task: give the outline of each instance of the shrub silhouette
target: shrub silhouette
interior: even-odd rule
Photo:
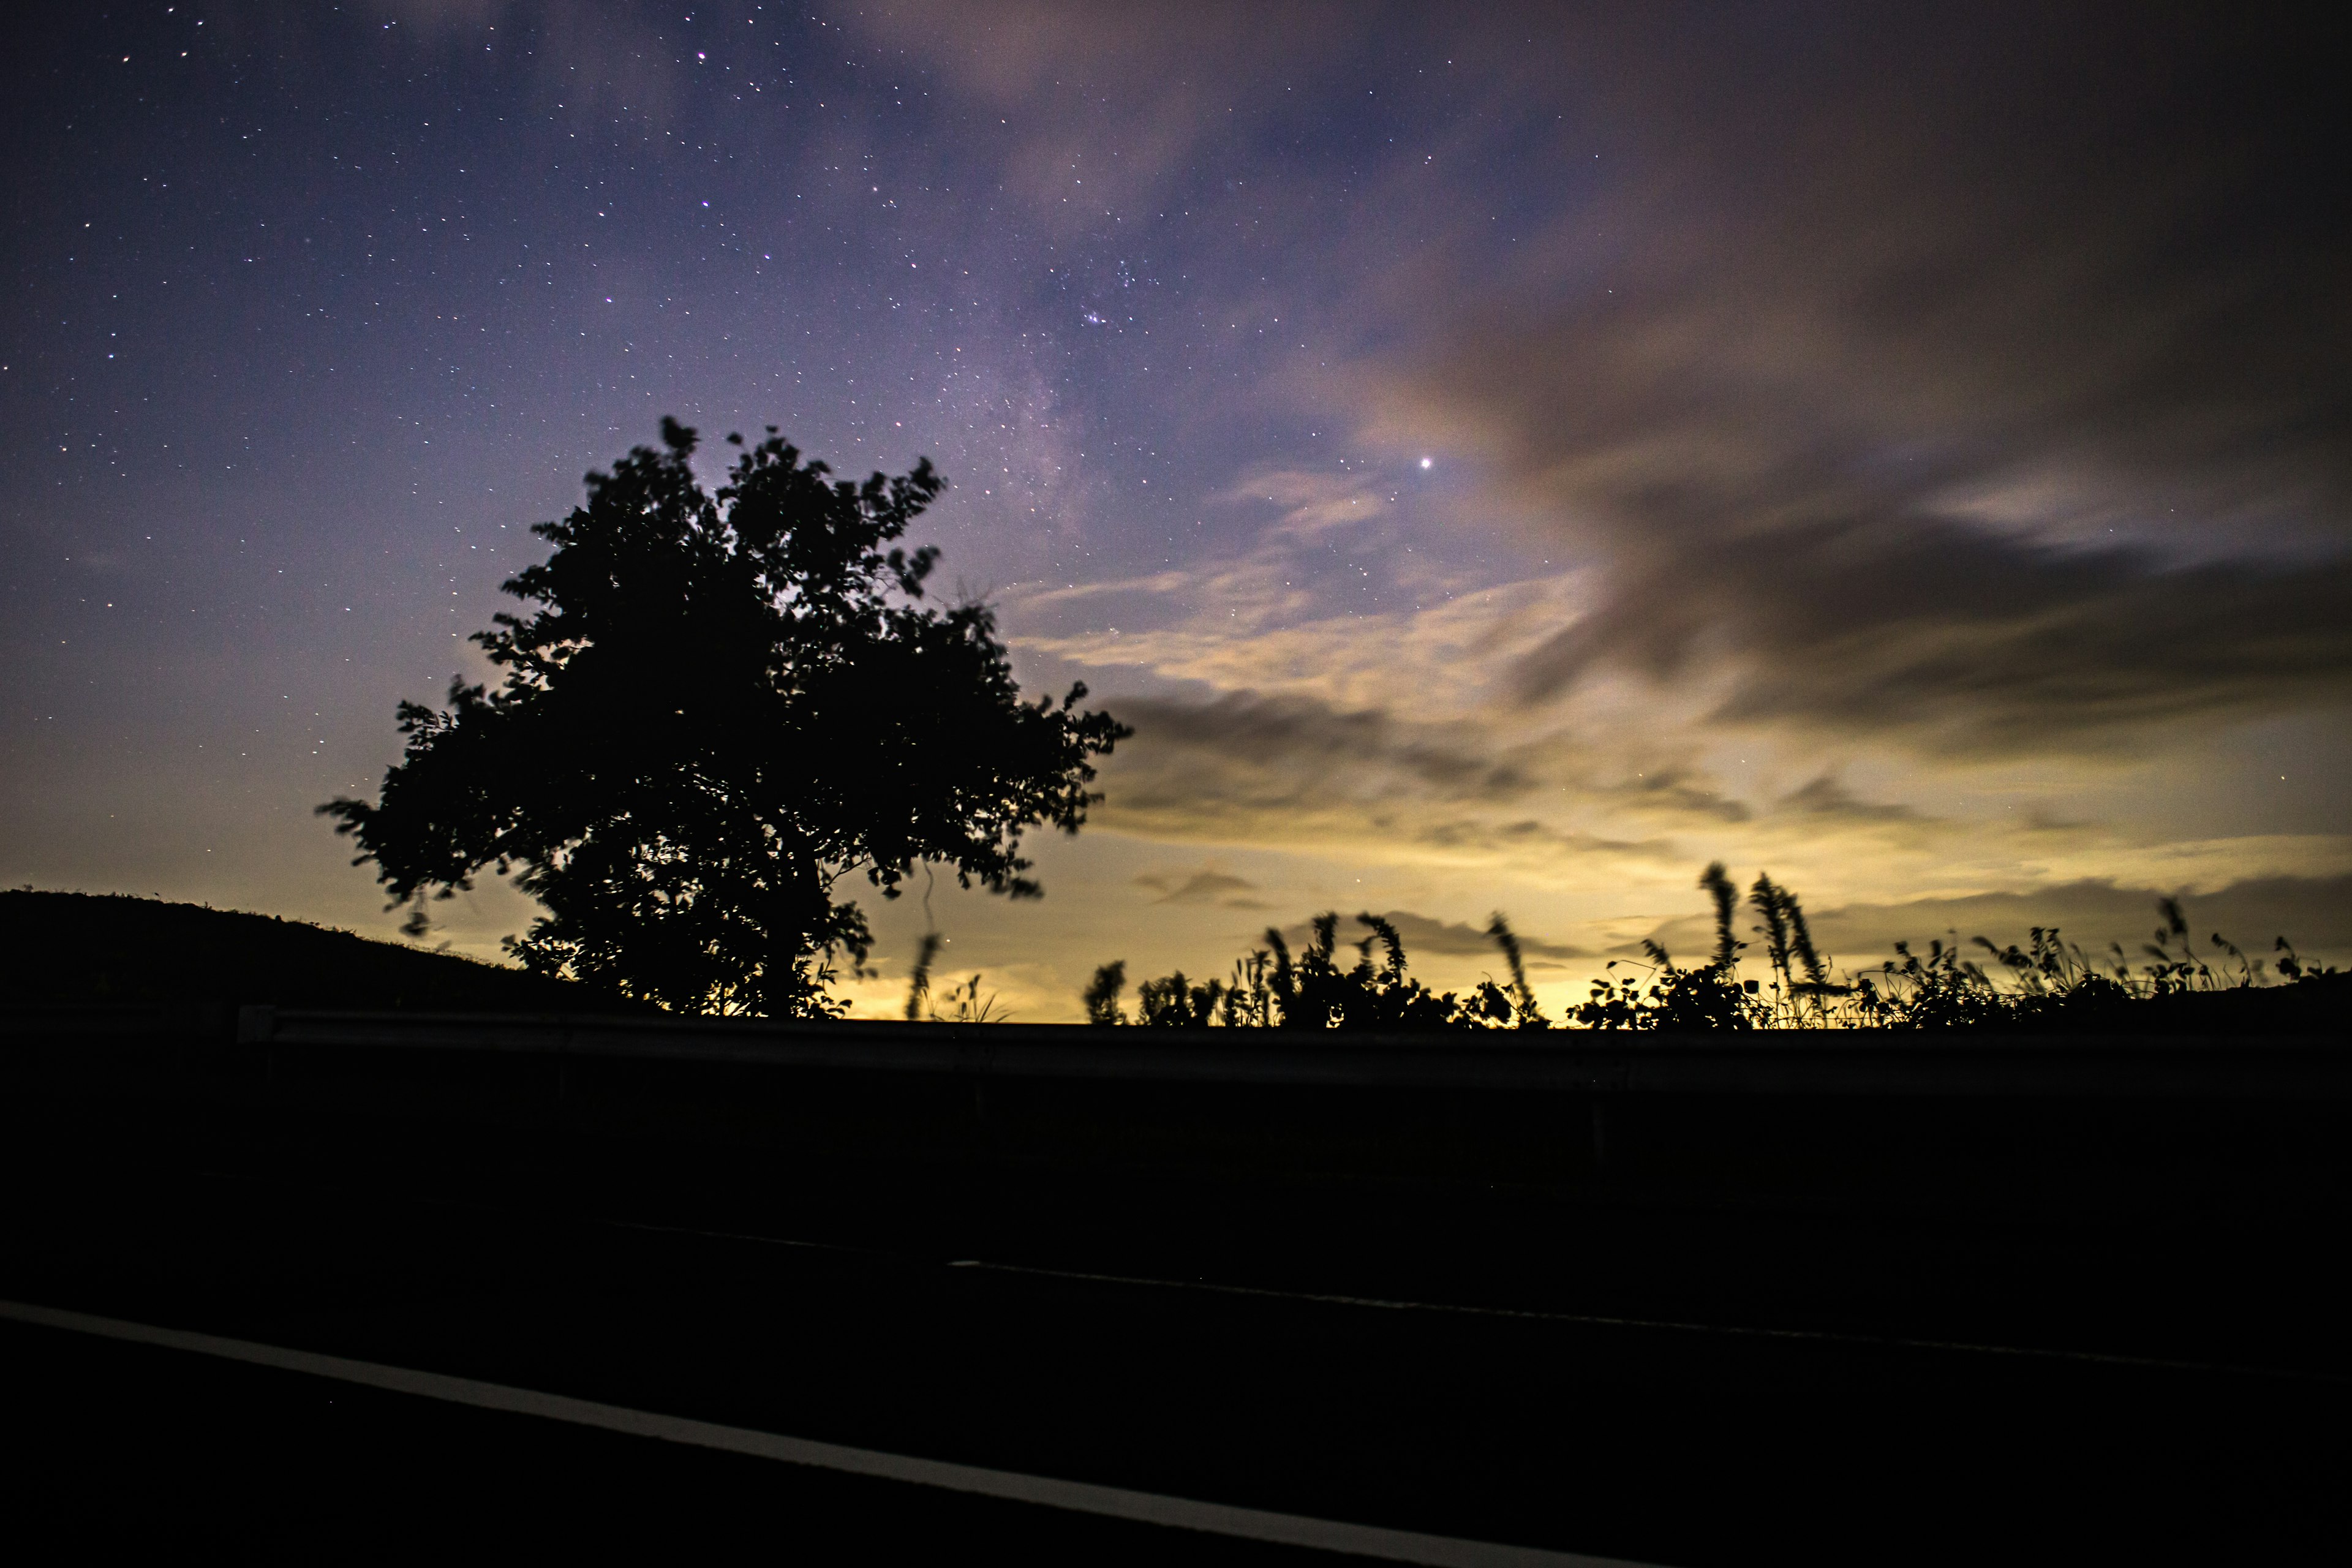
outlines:
[[[1115,962],[1098,967],[1083,999],[1089,1024],[1100,1026],[1118,1025],[1125,1021],[1118,999],[1125,985],[1125,965],[1123,962]]]
[[[906,475],[839,482],[774,434],[739,454],[723,489],[708,493],[689,468],[696,432],[665,418],[660,449],[642,447],[587,481],[587,504],[534,530],[555,552],[503,585],[530,607],[474,637],[506,675],[497,690],[454,680],[446,710],[402,703],[404,758],[387,773],[378,804],[342,798],[323,805],[398,902],[451,896],[487,867],[509,870],[547,911],[511,949],[525,965],[683,1011],[796,1015],[838,1011],[824,993],[838,954],[861,966],[872,941],[859,905],[835,897],[837,883],[856,873],[890,898],[919,861],[952,866],[961,883],[1019,898],[1040,892],[1020,851],[1024,831],[1046,825],[1075,833],[1092,802],[1093,760],[1129,732],[1107,714],[1077,710],[1078,685],[1059,703],[1022,701],[987,605],[924,601],[937,551],[896,543],[945,485],[926,459]]]
[[[1139,991],[1139,1022],[1150,1027],[1208,1027],[1214,1021],[1224,987],[1216,981],[1192,985],[1180,970],[1168,976],[1144,982]]]
[[[1690,1031],[1746,1030],[1771,1022],[1769,1011],[1754,1001],[1756,984],[1738,980],[1738,955],[1746,947],[1731,931],[1738,896],[1721,862],[1713,862],[1704,869],[1697,885],[1709,893],[1715,913],[1716,942],[1713,961],[1703,969],[1683,970],[1654,940],[1642,943],[1654,965],[1645,994],[1642,982],[1630,976],[1594,981],[1589,998],[1571,1014],[1572,1022],[1592,1028]],[[1759,910],[1786,936],[1788,905],[1795,900],[1761,878],[1755,897]],[[1606,970],[1613,972],[1622,961],[1612,961]]]
[[[1547,1027],[1526,979],[1517,943],[1503,916],[1494,916],[1487,931],[1505,956],[1513,980],[1507,987],[1489,978],[1466,996],[1435,992],[1408,975],[1404,942],[1391,921],[1367,912],[1355,917],[1369,933],[1354,944],[1355,962],[1342,964],[1336,910],[1310,921],[1311,941],[1295,955],[1279,929],[1265,931],[1265,945],[1236,963],[1230,982],[1191,983],[1181,972],[1143,982],[1139,991],[1139,1024],[1176,1027],[1267,1027],[1414,1032],[1469,1028]],[[1125,963],[1119,961],[1099,968],[1083,998],[1090,1023],[1125,1023],[1117,999],[1124,984]]]

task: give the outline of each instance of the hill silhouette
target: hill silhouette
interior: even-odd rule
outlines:
[[[0,950],[8,1005],[201,1003],[369,1010],[535,1013],[639,1011],[636,1005],[578,984],[277,917],[125,896],[16,889],[0,891]]]

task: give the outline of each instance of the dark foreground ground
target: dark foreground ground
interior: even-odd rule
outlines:
[[[339,1193],[280,1194],[247,1180],[197,1176],[167,1192],[86,1193],[70,1214],[12,1215],[0,1287],[9,1297],[898,1452],[1363,1522],[1664,1563],[2116,1558],[2195,1551],[2236,1559],[2331,1556],[2342,1542],[2345,1384],[2282,1370],[2267,1374],[1383,1308],[978,1268],[918,1251],[839,1251]],[[330,1554],[399,1542],[421,1549],[504,1541],[578,1547],[620,1539],[688,1552],[747,1533],[812,1561],[990,1548],[1052,1561],[1245,1561],[1319,1556],[795,1468],[15,1324],[0,1331],[9,1435],[8,1527],[76,1541]]]
[[[54,1077],[9,1089],[0,1299],[360,1359],[859,1447],[1343,1521],[1650,1563],[2339,1559],[2347,1518],[2347,1352],[2336,1207],[2243,1184],[2222,1205],[2101,1209],[1801,1203],[1592,1181],[1493,1186],[1208,1173],[1100,1160],[1081,1171],[992,1156],[858,1163],[774,1147],[749,1165],[683,1142],[620,1143],[479,1122],[459,1134],[421,1114],[336,1120],[261,1098],[236,1117],[113,1087],[67,1096]],[[1051,1562],[1307,1562],[1330,1556],[701,1450],[18,1323],[0,1322],[1,1505],[11,1539],[49,1538],[79,1555],[115,1548],[308,1557],[620,1548],[696,1559],[754,1550],[812,1562],[988,1555]]]

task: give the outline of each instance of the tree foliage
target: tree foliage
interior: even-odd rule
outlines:
[[[950,867],[961,883],[1023,899],[1040,892],[1021,849],[1024,831],[1048,825],[1074,834],[1086,819],[1097,758],[1130,731],[1105,713],[1077,710],[1083,685],[1060,701],[1021,700],[989,605],[925,598],[938,552],[896,542],[945,486],[926,458],[902,476],[840,481],[775,435],[739,453],[723,489],[707,492],[690,468],[696,433],[665,418],[661,448],[641,447],[587,480],[587,504],[534,530],[554,552],[503,585],[526,606],[473,638],[506,674],[496,689],[453,680],[446,710],[402,703],[405,754],[386,774],[379,803],[340,798],[324,806],[398,901],[452,896],[486,868],[509,871],[546,911],[512,948],[529,969],[567,975],[683,1011],[793,1015],[833,1010],[824,992],[839,953],[862,965],[871,937],[860,906],[835,894],[856,874],[891,898],[919,862]]]

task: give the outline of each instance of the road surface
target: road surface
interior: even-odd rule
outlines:
[[[426,1396],[24,1320],[0,1318],[10,1530],[74,1542],[343,1554],[350,1548],[611,1545],[699,1555],[747,1536],[810,1561],[994,1552],[1037,1562],[1318,1562],[1339,1556],[1233,1526],[1258,1514],[1331,1525],[1325,1545],[1381,1548],[1402,1561],[1480,1561],[1478,1544],[1651,1563],[2093,1558],[2205,1551],[2278,1562],[2341,1546],[2347,1382],[2336,1368],[2154,1353],[2127,1331],[2058,1343],[1742,1318],[1739,1296],[1686,1287],[1670,1312],[1589,1311],[1497,1298],[1312,1289],[1311,1270],[1220,1277],[1124,1253],[973,1256],[919,1226],[808,1236],[642,1222],[506,1191],[476,1201],[407,1192],[394,1172],[361,1188],[279,1171],[13,1182],[0,1244],[0,1299],[39,1309],[317,1355],[910,1461],[934,1479],[888,1479]],[[960,1467],[1129,1497],[1207,1504],[1185,1529],[934,1485]]]

